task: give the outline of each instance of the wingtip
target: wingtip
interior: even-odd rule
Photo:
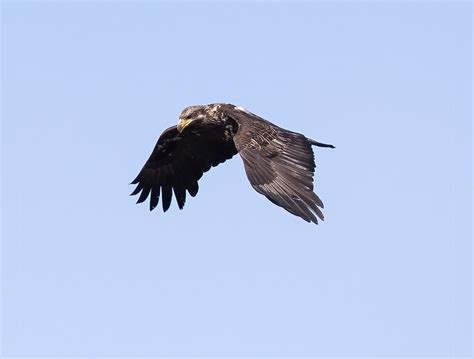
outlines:
[[[138,194],[142,189],[140,186],[137,186],[130,194],[130,196],[134,196]]]
[[[133,181],[129,183],[130,185],[139,183],[140,179],[140,174],[136,176],[134,180],[131,180]]]
[[[316,218],[314,221],[310,221],[316,225],[320,225],[319,224],[320,221],[324,221],[324,217],[320,217]]]

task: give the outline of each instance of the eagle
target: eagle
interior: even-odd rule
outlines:
[[[183,209],[186,199],[186,193],[193,197],[197,195],[199,187],[197,183],[205,172],[231,158],[238,153],[242,158],[248,180],[254,189],[278,206],[308,222],[318,223],[318,219],[325,220],[321,210],[324,206],[322,201],[313,191],[313,180],[315,163],[312,146],[335,148],[333,145],[321,143],[306,137],[302,134],[284,129],[256,115],[241,107],[224,103],[213,104],[189,106],[181,112],[177,125],[167,128],[160,136],[150,156],[137,176],[131,183],[137,186],[130,195],[139,195],[136,203],[142,203],[150,196],[149,207],[151,212],[158,204],[161,195],[162,206],[164,213],[170,208],[173,192],[179,209]]]

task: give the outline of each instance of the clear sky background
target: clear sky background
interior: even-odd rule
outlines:
[[[6,2],[2,4],[2,340],[4,356],[180,356],[464,356],[471,355],[472,220],[471,3],[301,2],[162,3],[152,2]],[[186,105],[225,102],[241,105],[275,123],[337,147],[333,150],[316,148],[317,167],[315,189],[325,203],[326,221],[315,227],[273,205],[249,186],[239,156],[207,173],[200,182],[200,192],[179,212],[175,203],[167,214],[136,204],[128,183],[136,176],[163,129],[177,122],[179,113]]]

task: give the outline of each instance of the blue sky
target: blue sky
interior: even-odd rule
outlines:
[[[471,354],[472,294],[472,87],[472,8],[470,3],[298,2],[165,3],[151,2],[6,2],[2,3],[2,348],[4,356],[304,356],[467,356]],[[175,205],[165,214],[136,205],[128,183],[136,176],[163,129],[177,122],[179,112],[187,105],[226,102],[240,105],[279,125],[336,146],[335,150],[316,148],[316,191],[325,202],[326,221],[318,226],[308,224],[272,204],[249,187],[239,156],[204,175],[199,192],[180,212]]]

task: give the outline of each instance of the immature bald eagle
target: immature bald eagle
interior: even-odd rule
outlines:
[[[318,223],[317,217],[324,219],[321,209],[323,204],[319,197],[313,192],[313,177],[315,166],[312,145],[335,148],[334,146],[314,141],[301,134],[285,130],[242,108],[229,104],[219,104],[189,106],[181,112],[178,124],[165,130],[159,138],[151,155],[138,175],[130,184],[137,184],[136,188],[130,195],[140,194],[137,203],[143,202],[150,194],[150,211],[157,206],[161,192],[163,212],[170,207],[173,191],[179,208],[183,209],[186,198],[186,190],[193,198],[198,193],[198,181],[206,171],[239,153],[243,160],[247,176],[253,188],[272,202],[308,222]]]

